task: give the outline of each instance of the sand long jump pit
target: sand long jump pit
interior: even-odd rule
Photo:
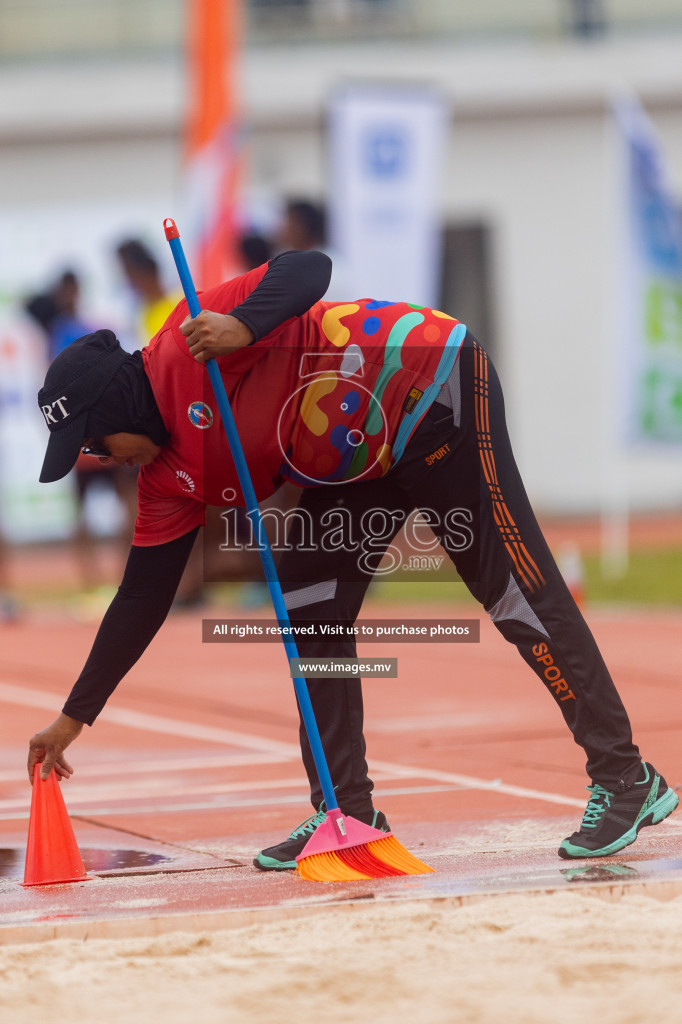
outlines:
[[[279,652],[265,644],[257,659],[237,646],[227,674],[221,645],[203,645],[197,672],[197,622],[182,617],[136,669],[136,679],[78,744],[76,777],[67,784],[66,799],[91,881],[42,889],[21,888],[30,789],[22,770],[26,740],[59,707],[93,633],[90,628],[41,621],[41,643],[20,625],[3,635],[5,665],[0,685],[7,740],[0,750],[0,849],[7,850],[0,874],[0,1021],[4,1024],[139,1024],[262,1024],[303,1021],[471,1024],[572,1024],[581,1019],[607,1024],[681,1024],[682,814],[674,814],[614,858],[570,863],[557,858],[558,843],[575,829],[585,808],[584,773],[570,736],[551,701],[539,700],[528,670],[483,619],[482,644],[458,649],[456,674],[447,650],[429,649],[428,672],[419,645],[403,645],[400,679],[367,686],[365,706],[377,805],[385,810],[400,841],[436,870],[432,875],[332,884],[306,883],[290,874],[260,874],[250,864],[255,852],[286,835],[309,805],[296,737],[296,713],[282,675]],[[669,700],[679,687],[679,614],[593,616],[601,647],[617,675],[641,743],[673,787],[679,785],[679,726]]]
[[[19,859],[0,885],[0,1018],[13,1024],[75,1020],[88,1024],[174,1024],[240,1022],[263,1024],[292,1020],[410,1022],[519,1022],[568,1024],[585,1015],[604,1024],[680,1022],[680,949],[682,945],[682,831],[672,818],[620,856],[599,861],[567,863],[556,858],[553,836],[573,818],[488,823],[409,826],[404,837],[436,870],[435,874],[349,883],[307,884],[290,873],[260,875],[245,861],[253,836],[187,849],[115,835],[105,847],[83,846],[84,859],[98,865],[90,882],[25,890],[19,884]],[[125,842],[133,858],[120,856]]]

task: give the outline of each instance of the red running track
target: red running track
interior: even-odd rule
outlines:
[[[164,855],[182,883],[168,903],[184,912],[311,902],[309,883],[257,873],[249,865],[259,847],[279,839],[311,811],[297,744],[297,714],[283,650],[276,644],[202,644],[200,613],[173,614],[145,656],[121,685],[93,729],[86,729],[69,753],[77,773],[63,788],[82,851],[124,849]],[[482,618],[480,644],[362,644],[363,656],[398,656],[398,680],[370,680],[365,683],[368,757],[376,788],[375,800],[402,841],[439,870],[421,895],[439,895],[515,887],[509,867],[521,872],[521,887],[551,887],[550,876],[564,885],[566,864],[555,856],[559,841],[578,824],[587,798],[582,752],[573,742],[554,703],[513,648]],[[61,919],[68,920],[76,904],[89,919],[106,905],[123,914],[114,893],[109,905],[86,895],[89,886],[25,891],[18,886],[31,795],[24,767],[28,737],[55,717],[88,652],[96,627],[43,611],[14,626],[0,627],[0,698],[4,725],[0,761],[0,846],[6,850],[0,889],[6,897],[0,924],[15,931],[46,920],[45,905],[62,907]],[[596,611],[587,615],[631,715],[637,743],[675,787],[682,783],[679,750],[682,716],[678,694],[680,613]],[[645,830],[624,858],[610,859],[630,872],[676,879],[682,863],[682,831],[674,816],[654,830]],[[472,617],[472,607],[399,606],[403,618]],[[219,896],[194,888],[198,869],[227,871],[232,882]],[[102,885],[122,884],[105,855],[92,853],[89,864]],[[372,618],[398,618],[397,605],[372,605]],[[415,881],[409,891],[387,880],[385,894],[415,895]],[[152,875],[141,879],[145,894],[160,882],[152,867],[142,867]],[[240,609],[215,608],[204,616],[244,616]],[[126,915],[150,916],[140,906]],[[593,872],[587,881],[608,882]]]

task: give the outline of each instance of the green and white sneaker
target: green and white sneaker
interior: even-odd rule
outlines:
[[[294,829],[287,839],[277,845],[262,850],[253,861],[254,866],[263,871],[273,870],[278,871],[296,869],[297,865],[295,858],[300,854],[319,825],[325,820],[326,810],[324,802],[317,813],[310,816]],[[373,827],[385,832],[390,832],[390,827],[384,814],[379,811],[373,810],[367,815],[357,815],[357,819]]]
[[[657,824],[673,812],[678,805],[678,796],[649,763],[643,762],[640,777],[626,792],[616,794],[597,784],[586,787],[591,793],[579,831],[574,833],[562,842],[558,852],[560,857],[565,859],[602,857],[612,855],[634,842],[640,829],[644,827]]]

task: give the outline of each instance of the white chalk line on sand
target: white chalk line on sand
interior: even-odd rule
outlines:
[[[101,718],[110,722],[147,731],[245,747],[265,752],[299,756],[298,745],[269,740],[264,737],[176,720],[118,707],[105,709]],[[562,805],[582,808],[586,801],[559,794],[506,784],[498,779],[491,780],[433,769],[372,760],[372,769],[392,774],[397,777],[425,779],[467,789],[493,790],[506,795],[537,800]],[[60,699],[53,693],[0,682],[0,701],[55,710]]]

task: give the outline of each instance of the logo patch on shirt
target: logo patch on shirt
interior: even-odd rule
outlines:
[[[211,409],[204,401],[194,401],[189,406],[187,412],[190,423],[199,429],[208,429],[213,423],[214,417]]]
[[[186,471],[182,470],[176,470],[176,478],[180,488],[186,493],[194,493],[195,489],[195,483]]]
[[[404,412],[411,413],[423,395],[424,392],[413,386],[408,393],[407,397],[402,407]]]

